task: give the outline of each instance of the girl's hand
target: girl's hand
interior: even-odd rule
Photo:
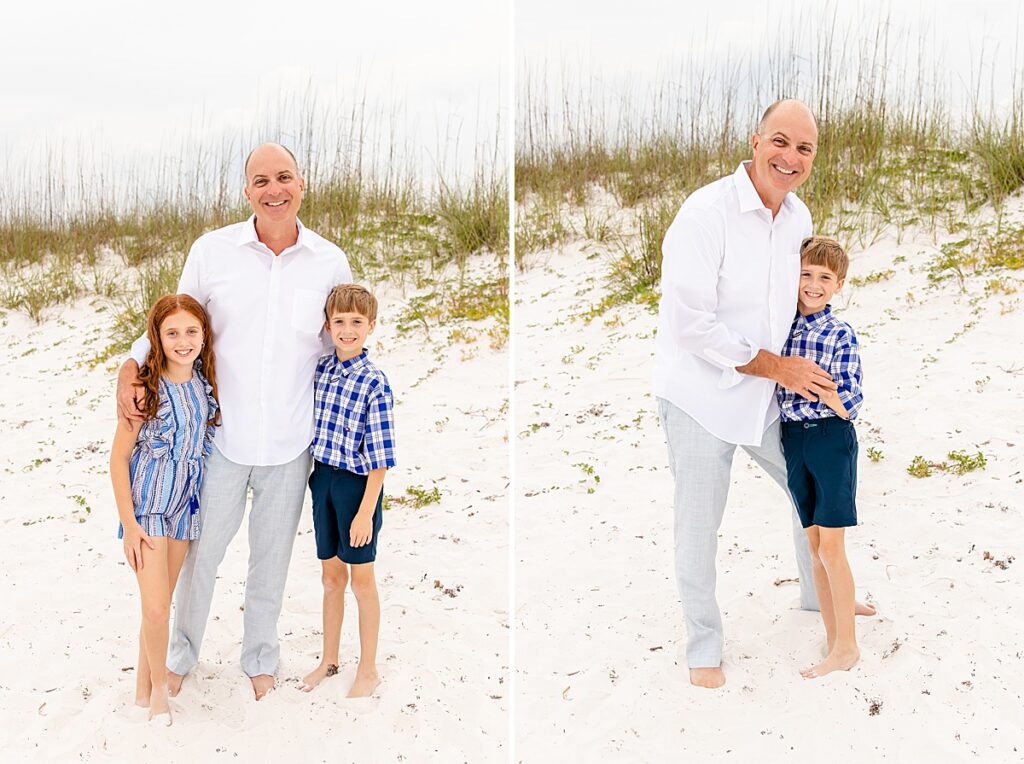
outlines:
[[[350,529],[350,543],[352,547],[360,547],[370,543],[372,536],[372,514],[357,513],[356,517],[353,520]]]
[[[124,528],[123,543],[126,558],[131,569],[136,572],[143,568],[143,561],[141,549],[144,542],[151,550],[155,550],[155,546],[152,540],[139,523],[136,522],[132,525]]]

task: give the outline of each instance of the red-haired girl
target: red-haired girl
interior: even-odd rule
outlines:
[[[209,318],[204,308],[191,296],[180,294],[161,297],[148,313],[147,330],[151,349],[139,377],[145,392],[144,421],[118,426],[112,446],[110,471],[121,527],[119,531],[128,563],[137,576],[141,596],[142,620],[136,687],[136,704],[150,708],[150,719],[166,714],[167,725],[172,722],[168,700],[166,660],[171,597],[190,541],[198,538],[200,526],[199,499],[204,457],[211,452],[214,427],[219,421],[216,380]]]

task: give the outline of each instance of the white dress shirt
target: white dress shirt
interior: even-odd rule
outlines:
[[[182,270],[177,292],[190,294],[207,309],[211,320],[222,425],[215,435],[215,445],[227,459],[241,465],[266,466],[288,463],[309,447],[313,433],[313,377],[318,358],[334,348],[326,332],[321,336],[326,298],[334,285],[353,281],[347,258],[340,248],[298,223],[298,241],[277,256],[257,238],[254,218],[204,234],[193,244]],[[145,335],[132,345],[131,355],[141,366],[151,346]]]
[[[762,348],[777,354],[782,350],[796,311],[800,264],[799,243],[812,232],[809,209],[793,193],[787,194],[776,217],[764,206],[750,179],[745,161],[735,172],[696,191],[685,200],[664,238],[658,332],[655,346],[654,394],[676,405],[719,439],[735,444],[760,445],[764,431],[778,416],[774,381],[737,372],[735,368],[751,361]]]

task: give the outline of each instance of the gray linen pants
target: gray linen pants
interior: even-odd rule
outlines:
[[[167,665],[170,670],[181,675],[188,673],[197,663],[211,605],[218,566],[223,559],[228,545],[241,527],[249,487],[254,491],[248,529],[250,550],[245,589],[241,666],[246,675],[274,674],[278,665],[280,650],[277,628],[289,564],[301,512],[310,465],[308,450],[286,464],[261,467],[234,464],[215,448],[204,465],[205,473],[200,497],[201,529],[199,539],[191,543],[175,592],[175,618],[169,646]]]
[[[687,660],[690,668],[717,667],[721,664],[724,637],[721,615],[715,595],[717,537],[724,513],[730,482],[731,467],[736,445],[718,439],[672,403],[658,397],[658,410],[668,443],[669,463],[675,481],[674,506],[675,571],[687,630]],[[786,464],[781,448],[779,424],[777,420],[764,434],[761,446],[742,446],[758,465],[781,486],[788,497]],[[801,607],[808,610],[818,610],[808,543],[791,498],[794,540],[801,588]]]

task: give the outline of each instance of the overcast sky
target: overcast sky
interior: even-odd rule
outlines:
[[[114,154],[169,151],[183,135],[205,138],[248,127],[279,101],[310,90],[321,109],[349,105],[353,93],[364,93],[371,108],[398,112],[403,134],[435,162],[444,153],[451,161],[457,136],[461,158],[471,160],[476,142],[494,142],[499,107],[506,107],[499,91],[509,85],[510,0],[446,0],[436,3],[395,0],[380,3],[298,0],[284,4],[253,0],[240,4],[201,0],[162,2],[20,0],[5,5],[0,65],[6,73],[0,115],[0,149],[14,165],[49,145],[84,146]]]
[[[722,0],[701,3],[648,0],[515,0],[516,68],[520,79],[524,70],[571,75],[613,83],[628,80],[634,85],[676,75],[681,62],[691,58],[700,61],[739,60],[764,51],[768,42],[781,34],[788,38],[804,29],[816,27],[835,10],[837,42],[874,31],[887,14],[902,43],[896,50],[916,49],[921,41],[946,74],[951,91],[980,77],[988,84],[995,82],[997,93],[1007,89],[1013,70],[1020,71],[1019,43],[1024,47],[1022,16],[1019,0],[906,0],[889,3],[872,0],[828,4],[815,0]]]

